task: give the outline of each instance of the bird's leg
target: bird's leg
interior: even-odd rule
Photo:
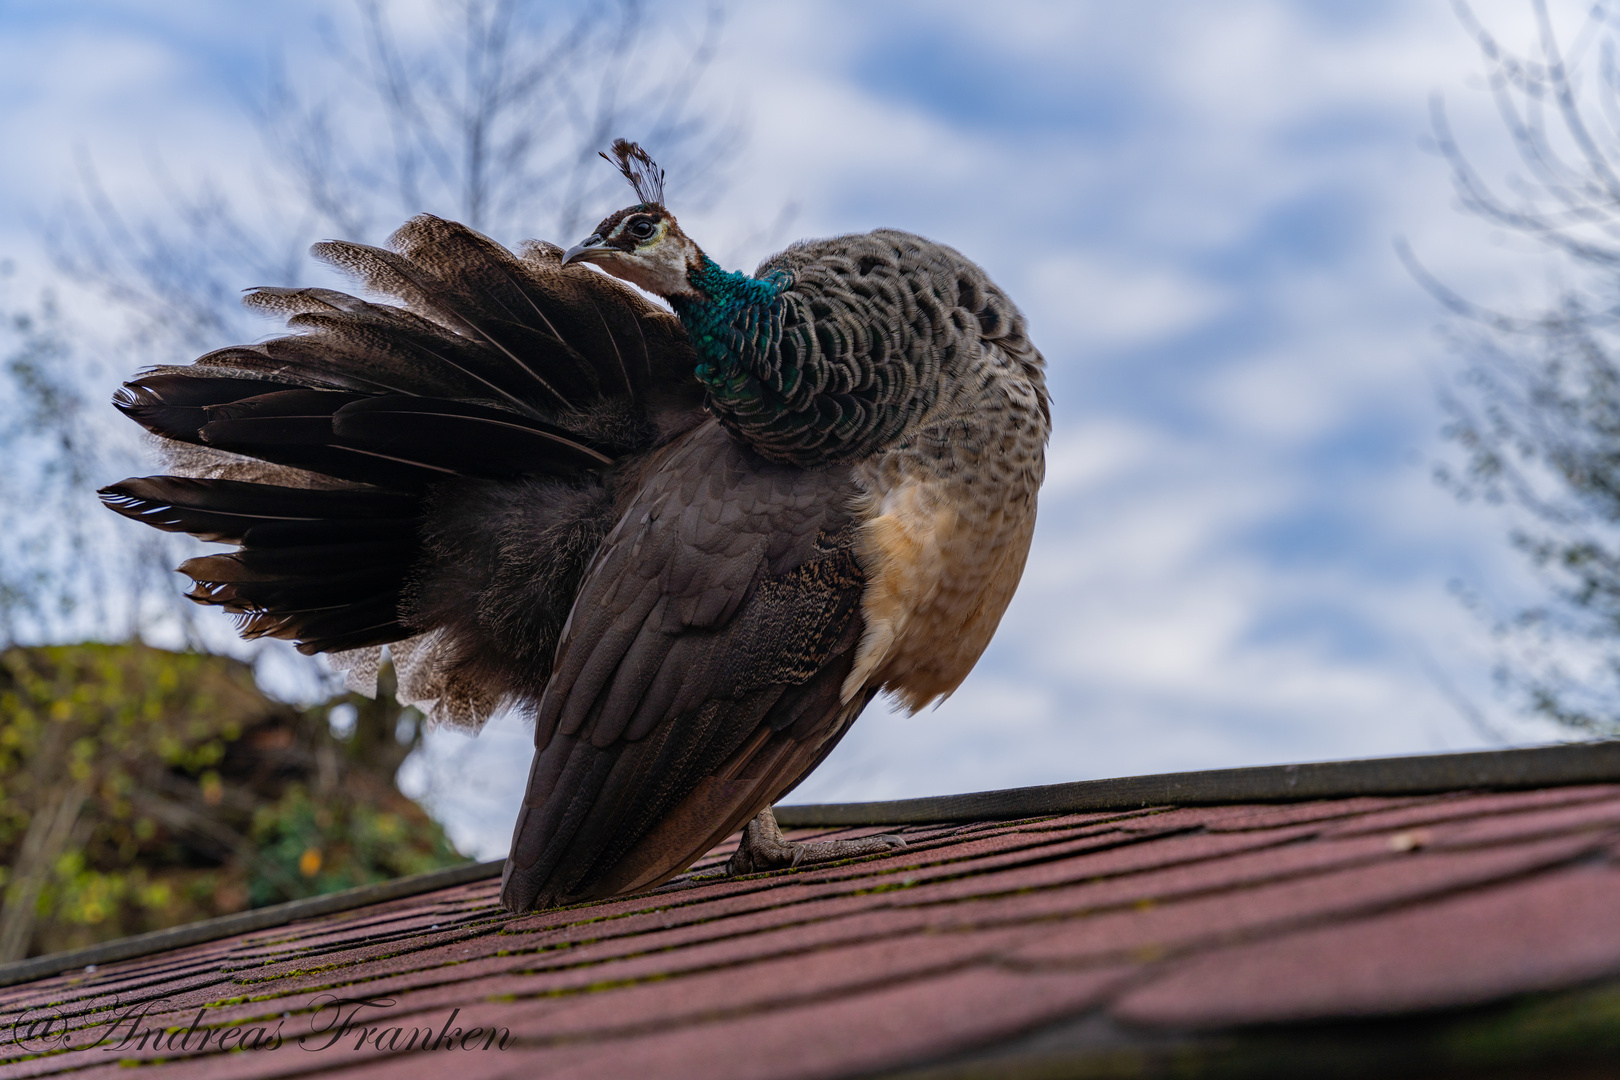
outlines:
[[[791,842],[784,839],[771,809],[767,807],[746,825],[738,848],[727,865],[727,873],[734,876],[868,855],[904,847],[906,842],[897,835],[879,835],[854,839],[813,842]]]

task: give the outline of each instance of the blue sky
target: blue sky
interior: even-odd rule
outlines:
[[[1508,606],[1536,588],[1505,544],[1506,519],[1483,507],[1457,505],[1429,476],[1446,455],[1436,391],[1457,369],[1436,331],[1442,315],[1394,257],[1401,236],[1441,278],[1483,300],[1528,305],[1546,292],[1547,268],[1531,251],[1455,210],[1444,163],[1423,149],[1429,96],[1439,91],[1486,175],[1506,173],[1509,152],[1479,81],[1476,50],[1444,0],[1331,4],[1246,0],[1142,3],[964,2],[737,4],[707,89],[715,109],[742,108],[749,127],[723,199],[682,221],[709,249],[748,267],[769,252],[747,240],[792,202],[794,237],[900,226],[950,244],[981,263],[1024,309],[1049,363],[1057,419],[1039,528],[1024,584],[980,668],[949,702],[911,718],[874,708],[795,798],[833,800],[917,795],[1179,769],[1441,750],[1481,745],[1451,691],[1524,740],[1549,737],[1494,696],[1487,675],[1496,650],[1487,627],[1447,593],[1455,579]],[[115,194],[135,205],[155,200],[154,162],[180,178],[249,183],[260,149],[241,108],[273,53],[311,47],[321,5],[178,2],[0,3],[0,249],[31,283],[49,277],[36,232],[72,179],[76,149],[89,151]],[[527,764],[527,733],[508,719],[473,741],[440,734],[417,775],[469,846],[501,852]],[[1505,41],[1528,42],[1527,3],[1478,5]],[[1578,5],[1553,5],[1561,25],[1573,25]]]

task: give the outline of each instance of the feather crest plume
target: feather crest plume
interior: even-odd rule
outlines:
[[[664,208],[664,170],[656,164],[640,145],[621,138],[614,141],[611,148],[613,157],[604,152],[600,155],[618,168],[631,185],[641,203],[658,208]]]

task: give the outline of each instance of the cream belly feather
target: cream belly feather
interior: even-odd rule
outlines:
[[[917,436],[856,470],[865,493],[858,510],[865,519],[856,551],[869,579],[861,601],[866,628],[852,669],[841,690],[846,703],[872,685],[888,690],[912,713],[956,690],[987,646],[1014,593],[1026,561],[1036,516],[1036,495],[1044,474],[1044,447],[1050,427],[1039,394],[1023,367],[992,345],[983,350],[982,380],[970,381],[971,391],[954,400],[945,417],[931,420]]]

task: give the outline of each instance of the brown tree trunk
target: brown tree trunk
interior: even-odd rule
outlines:
[[[28,827],[0,909],[0,963],[26,958],[36,919],[38,900],[53,866],[71,839],[90,788],[88,779],[60,783],[41,802]]]

